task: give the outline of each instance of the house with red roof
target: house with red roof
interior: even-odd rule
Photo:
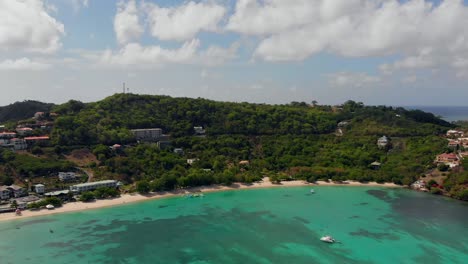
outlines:
[[[28,145],[28,146],[35,145],[43,145],[48,144],[50,139],[49,136],[36,136],[32,137],[25,137],[24,139]]]
[[[456,153],[444,153],[439,155],[436,158],[435,163],[440,164],[444,164],[450,166],[451,169],[460,165],[460,160]]]

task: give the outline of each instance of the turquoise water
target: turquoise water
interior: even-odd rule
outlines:
[[[0,263],[229,263],[435,263],[468,263],[468,204],[444,198],[402,189],[388,189],[373,187],[324,187],[314,187],[316,194],[310,194],[308,187],[298,187],[231,191],[206,194],[204,198],[190,198],[176,197],[90,211],[57,215],[6,222],[0,222]],[[320,243],[319,238],[326,234],[331,234],[342,243],[332,244]]]

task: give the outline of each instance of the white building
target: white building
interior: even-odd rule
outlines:
[[[41,184],[38,184],[34,185],[35,192],[38,194],[42,194],[45,193],[45,185]]]
[[[76,173],[72,172],[59,172],[58,176],[61,181],[63,181],[74,180],[76,177]]]
[[[115,188],[118,186],[118,182],[114,180],[103,180],[105,181],[92,182],[79,184],[71,186],[70,187],[70,191],[77,193],[94,190],[101,187]]]
[[[135,135],[136,140],[155,140],[161,137],[162,135],[162,129],[160,128],[152,128],[148,129],[134,129],[130,131]]]
[[[195,134],[198,135],[204,135],[205,133],[205,131],[202,126],[195,126],[194,129]]]
[[[185,154],[184,153],[184,152],[182,148],[176,148],[172,151],[176,154],[181,155]]]
[[[384,137],[379,138],[377,142],[378,147],[380,148],[384,148],[388,145],[389,141],[387,137],[386,136],[382,136]]]

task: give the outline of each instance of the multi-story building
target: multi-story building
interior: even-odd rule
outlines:
[[[92,182],[84,183],[71,186],[70,187],[70,191],[77,193],[83,192],[86,191],[91,191],[101,187],[115,188],[118,186],[118,182],[114,180],[102,180],[104,181]]]
[[[0,186],[0,200],[6,200],[10,198],[11,194],[10,189],[9,191],[8,186]]]
[[[150,128],[148,129],[134,129],[130,131],[135,135],[136,140],[146,140],[150,141],[159,139],[162,135],[162,129],[160,128]]]

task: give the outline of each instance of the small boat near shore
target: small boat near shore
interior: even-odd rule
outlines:
[[[204,197],[204,194],[202,193],[196,193],[194,194],[188,194],[184,195],[184,197],[189,198],[197,198]]]
[[[332,237],[328,235],[326,236],[324,236],[319,239],[322,241],[328,243],[334,243],[339,242]]]
[[[315,193],[315,191],[316,190],[312,189],[311,188],[310,193],[314,194],[312,193]]]

